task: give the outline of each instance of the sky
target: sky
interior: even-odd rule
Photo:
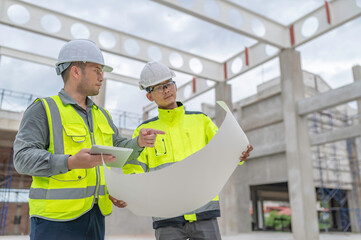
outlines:
[[[88,0],[24,0],[24,1],[89,21],[127,33],[220,62],[224,61],[245,48],[253,45],[256,41],[251,39],[148,0],[106,0],[102,1]],[[301,55],[302,69],[320,75],[333,89],[353,82],[351,67],[357,64],[361,64],[361,49],[359,45],[361,41],[361,19],[357,18],[297,48]],[[53,68],[3,56],[0,60],[0,88],[41,96],[55,95],[63,86],[61,78],[56,75]],[[286,26],[325,3],[321,0],[232,0],[234,3],[270,18]],[[64,42],[0,24],[0,46],[5,46],[55,58]],[[115,111],[124,111],[141,114],[143,107],[149,103],[145,96],[145,91],[140,91],[137,87],[110,80],[107,84],[106,108]],[[234,102],[256,93],[257,85],[279,76],[279,60],[276,58],[230,81],[232,88],[232,98]],[[106,64],[114,66],[115,72],[138,78],[144,63],[122,57],[104,53]],[[201,110],[201,102],[215,103],[214,89],[186,103],[186,108],[190,110]],[[175,80],[181,85],[192,79],[192,75],[176,72],[177,76]],[[213,0],[208,0],[206,8],[212,13],[217,13]],[[191,0],[179,0],[185,5],[194,2]],[[343,0],[347,1],[356,1],[361,8],[361,0]],[[25,16],[17,16],[21,19]]]

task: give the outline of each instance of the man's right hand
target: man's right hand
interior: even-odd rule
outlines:
[[[74,155],[69,157],[68,160],[68,168],[69,170],[74,169],[86,169],[95,167],[101,164],[102,164],[102,157],[100,154],[94,155],[90,154],[90,149],[88,148],[84,148]],[[112,162],[116,160],[116,157],[115,157],[111,155],[104,155],[103,153],[103,158],[105,163]]]

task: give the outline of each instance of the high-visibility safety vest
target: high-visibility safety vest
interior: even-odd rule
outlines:
[[[73,169],[63,174],[54,175],[49,177],[40,177],[34,176],[29,195],[30,217],[34,216],[56,221],[66,221],[75,219],[88,211],[92,208],[97,197],[99,207],[103,215],[109,215],[112,211],[112,205],[107,190],[103,173],[103,166],[99,166],[88,169]],[[92,105],[93,129],[89,129],[82,118],[70,104],[64,105],[59,96],[54,96],[49,98],[40,99],[44,105],[48,119],[50,142],[48,151],[54,154],[67,154],[74,155],[80,150],[84,148],[90,148],[93,144],[113,146],[113,136],[114,132],[107,121],[111,118],[105,110],[95,105]]]
[[[218,130],[217,127],[208,116],[201,112],[195,112],[185,111],[182,103],[178,102],[178,107],[172,110],[162,109],[158,109],[159,113],[158,116],[142,123],[134,132],[133,137],[138,136],[141,128],[151,128],[164,131],[166,135],[158,135],[155,144],[153,148],[146,147],[137,160],[128,161],[123,168],[123,173],[129,174],[155,171],[171,165],[182,160],[188,156],[201,149],[211,140]],[[215,198],[204,206],[192,212],[173,218],[163,218],[153,217],[154,222],[152,227],[156,228],[169,225],[169,223],[181,223],[185,221],[193,221],[212,218],[220,216],[220,212],[218,196],[215,196]],[[204,171],[207,171],[207,166],[204,166]],[[187,178],[186,173],[184,178]]]

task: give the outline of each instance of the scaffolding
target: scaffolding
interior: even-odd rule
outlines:
[[[326,210],[319,215],[319,222],[325,232],[334,231],[351,231],[351,212],[355,212],[357,229],[361,229],[361,218],[359,204],[359,195],[357,192],[358,187],[357,184],[360,179],[359,165],[354,148],[354,139],[348,139],[345,141],[328,143],[324,145],[317,145],[315,150],[314,159],[314,166],[317,170],[318,178],[316,177],[318,199],[320,199],[321,207]],[[351,117],[348,116],[347,111],[348,105],[345,109],[341,107],[327,110],[327,111],[316,112],[312,114],[312,129],[313,134],[318,134],[327,131],[331,131],[340,127],[349,126]],[[349,207],[347,192],[351,190],[353,196],[355,208]]]
[[[11,151],[6,150],[6,151],[2,150],[0,153],[1,164],[0,179],[0,231],[0,235],[4,235],[5,233],[7,214],[10,198],[10,193],[13,175],[14,168],[12,162],[13,153],[12,149]]]

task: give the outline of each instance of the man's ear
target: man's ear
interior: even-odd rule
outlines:
[[[81,74],[81,69],[79,67],[75,66],[71,66],[70,73],[74,78],[79,79],[79,78]]]
[[[154,100],[151,94],[152,93],[148,93],[147,91],[146,97],[147,97],[149,101],[153,102]]]

